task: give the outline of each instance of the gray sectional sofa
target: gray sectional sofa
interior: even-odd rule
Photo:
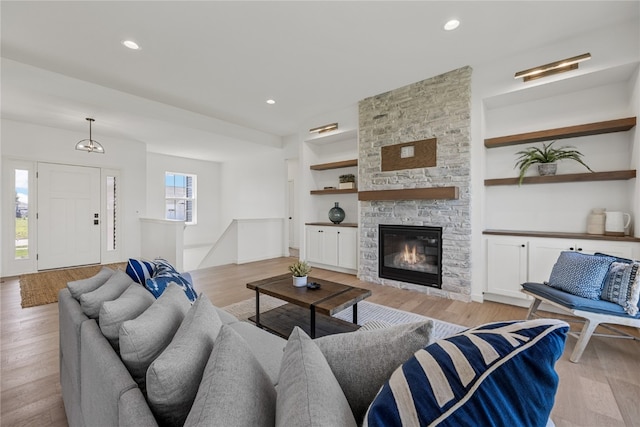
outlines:
[[[356,425],[361,422],[368,405],[396,367],[429,342],[432,326],[431,321],[304,341],[299,340],[294,344],[238,319],[213,304],[202,293],[192,305],[179,287],[171,284],[158,299],[147,297],[145,288],[129,279],[124,272],[103,269],[96,277],[68,284],[59,294],[60,356],[60,379],[65,409],[70,426],[244,425],[311,425],[321,421],[325,426],[329,415],[342,425]],[[301,372],[309,371],[309,360],[315,377],[301,378]],[[296,337],[305,335],[299,330]]]

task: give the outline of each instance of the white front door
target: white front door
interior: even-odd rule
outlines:
[[[37,270],[101,263],[100,222],[101,193],[100,178],[101,174],[98,168],[42,163],[38,163],[38,214],[37,219],[38,247]]]

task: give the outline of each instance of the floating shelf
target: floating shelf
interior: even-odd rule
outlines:
[[[558,139],[562,139],[592,135],[627,131],[636,126],[636,116],[626,118],[559,128],[491,138],[485,139],[485,147],[489,148],[493,148]]]
[[[314,195],[335,194],[339,194],[356,193],[358,192],[357,188],[352,188],[354,189],[332,189],[312,190],[311,189],[310,194]]]
[[[636,170],[623,170],[621,171],[597,172],[589,173],[567,174],[548,176],[540,176],[524,177],[522,184],[540,184],[551,183],[574,182],[601,181],[624,180],[632,179],[636,177]],[[519,185],[519,178],[515,178],[509,178],[487,179],[484,182],[485,186],[512,185]]]
[[[329,144],[342,141],[349,140],[356,140],[358,135],[356,129],[351,129],[349,130],[341,130],[328,132],[310,138],[304,141],[306,142],[318,145]]]
[[[612,241],[635,242],[640,242],[640,239],[632,236],[622,236],[600,235],[581,233],[557,232],[533,231],[503,230],[498,230],[488,229],[483,231],[483,234],[488,235],[516,236],[533,237],[556,238],[578,239],[585,240],[603,240]]]
[[[450,199],[458,199],[459,196],[458,187],[432,187],[430,188],[402,189],[394,190],[362,191],[358,193],[358,200],[363,201],[396,200],[409,200]]]
[[[327,170],[343,168],[349,167],[353,167],[358,165],[358,159],[351,159],[349,160],[341,161],[328,163],[311,165],[310,168],[312,170]]]

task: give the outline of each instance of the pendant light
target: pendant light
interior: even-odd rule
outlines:
[[[85,151],[89,152],[89,153],[93,152],[102,154],[106,153],[103,147],[99,142],[92,139],[92,124],[95,120],[92,118],[86,118],[87,121],[89,121],[89,139],[84,139],[78,142],[75,147],[76,150]]]

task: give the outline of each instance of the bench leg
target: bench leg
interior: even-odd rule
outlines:
[[[583,327],[575,347],[570,357],[570,361],[574,363],[578,363],[580,358],[590,339],[593,333],[599,324],[599,322],[595,322],[587,318]]]
[[[532,301],[532,302],[527,314],[526,320],[531,320],[533,316],[537,310],[541,302],[542,301],[536,298]]]

